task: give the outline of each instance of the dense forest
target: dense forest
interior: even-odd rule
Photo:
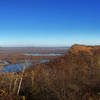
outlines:
[[[100,46],[89,46],[77,45],[73,45],[66,53],[66,54],[55,59],[49,62],[41,64],[38,64],[33,67],[28,68],[25,70],[21,72],[13,73],[8,73],[0,74],[0,100],[100,100]]]

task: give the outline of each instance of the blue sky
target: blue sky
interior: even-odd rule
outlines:
[[[100,44],[100,0],[0,0],[0,46],[68,46],[73,44],[77,44],[98,45]]]

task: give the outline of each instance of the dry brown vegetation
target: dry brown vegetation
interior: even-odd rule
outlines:
[[[66,52],[67,48],[45,48],[39,47],[41,48],[35,47],[37,48],[33,47],[28,47],[30,48],[26,47],[22,47],[18,48],[17,47],[13,48],[8,48],[10,47],[6,48],[0,48],[0,61],[2,59],[3,60],[7,60],[11,63],[10,64],[18,63],[22,63],[26,60],[30,60],[34,62],[34,63],[38,63],[41,59],[54,59],[57,57],[53,56],[47,56],[43,57],[42,55],[42,57],[38,56],[37,57],[31,56],[26,56],[23,54],[30,53],[34,53],[32,54],[37,53],[43,53],[41,54],[53,53],[64,54]]]
[[[10,74],[8,73],[0,75],[0,81],[1,79],[0,85],[0,89],[1,89],[7,92],[1,95],[1,100],[19,100],[23,99],[30,100],[100,100],[100,47],[81,46],[75,45],[67,52],[65,56],[59,57],[52,61],[44,64],[39,64],[32,68],[30,68],[26,69],[24,73],[20,91],[19,94],[20,95],[17,95],[18,85],[20,80],[21,74],[22,76],[21,72],[17,73],[12,73]],[[77,50],[77,54],[76,52]]]

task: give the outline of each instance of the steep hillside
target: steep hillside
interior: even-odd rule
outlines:
[[[100,46],[87,46],[77,45],[73,45],[66,54],[65,56],[61,57],[58,58],[51,62],[45,64],[37,65],[35,68],[35,72],[36,70],[37,75],[36,79],[41,80],[46,82],[43,82],[47,84],[51,83],[49,87],[51,88],[52,86],[52,91],[54,91],[58,92],[59,95],[63,95],[59,98],[62,98],[62,100],[92,100],[88,98],[92,98],[94,100],[98,100],[99,96],[100,88]],[[61,89],[63,90],[64,94],[61,94]],[[46,77],[46,81],[45,79]],[[38,76],[39,75],[41,76]],[[62,97],[63,96],[65,97]]]

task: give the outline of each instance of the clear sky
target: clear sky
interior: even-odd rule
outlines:
[[[74,44],[80,44],[95,45],[95,44],[99,45],[100,43],[100,0],[0,0],[0,46],[68,46]]]

